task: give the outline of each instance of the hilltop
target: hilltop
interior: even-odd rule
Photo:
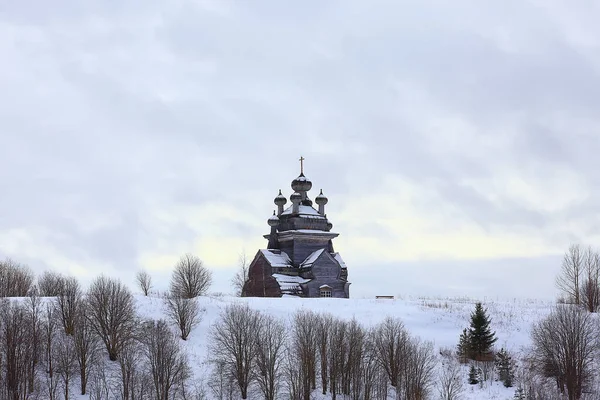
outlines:
[[[211,368],[207,361],[209,355],[207,343],[211,325],[218,321],[220,311],[230,303],[247,303],[250,307],[282,320],[289,324],[295,312],[301,310],[309,310],[320,313],[330,312],[340,318],[350,320],[354,318],[361,324],[368,328],[380,322],[387,316],[399,317],[412,335],[433,343],[437,356],[445,349],[455,349],[461,330],[469,325],[470,314],[473,310],[476,299],[460,298],[408,298],[389,300],[361,299],[304,299],[288,297],[279,299],[259,298],[240,298],[225,296],[208,296],[199,298],[200,305],[203,310],[201,323],[194,329],[187,341],[183,342],[196,380],[206,379]],[[546,316],[552,309],[554,303],[547,301],[515,299],[511,301],[491,301],[483,302],[492,320],[492,329],[496,331],[498,348],[505,347],[519,358],[524,348],[530,345],[529,331],[532,323]],[[505,388],[498,382],[484,384],[483,387],[467,384],[468,367],[463,365],[464,398],[469,400],[500,399],[512,399],[515,388]],[[164,318],[164,305],[162,299],[155,297],[136,296],[137,313],[143,318],[156,319]],[[320,396],[318,389],[314,394]]]

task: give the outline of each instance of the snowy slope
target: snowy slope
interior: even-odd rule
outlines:
[[[204,310],[202,321],[185,343],[196,379],[201,379],[206,375],[207,339],[210,327],[217,319],[222,308],[233,302],[247,302],[250,307],[288,321],[297,310],[308,309],[317,312],[329,312],[341,318],[350,319],[355,318],[366,327],[379,323],[387,316],[400,317],[411,334],[433,342],[437,349],[450,348],[454,349],[462,329],[468,326],[470,318],[476,300],[466,299],[408,299],[386,300],[354,299],[310,299],[288,298],[275,299],[220,297],[203,297],[198,300]],[[547,315],[553,306],[551,302],[531,300],[483,302],[492,319],[492,326],[498,337],[497,346],[506,348],[516,353],[530,344],[529,331],[532,323]],[[514,393],[514,388],[505,389],[499,382],[482,388],[465,384],[465,392],[464,399],[472,400],[497,399],[511,399]],[[163,301],[159,298],[136,296],[138,311],[141,317],[159,319],[164,317]],[[465,366],[464,377],[466,383],[467,371]]]

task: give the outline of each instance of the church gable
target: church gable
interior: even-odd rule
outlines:
[[[262,250],[259,250],[250,265],[248,271],[248,278],[243,288],[242,293],[243,297],[281,297],[282,293],[278,282],[272,275],[272,267],[269,258],[266,257]]]
[[[333,256],[323,249],[323,250],[313,253],[306,261],[304,270],[307,271],[301,275],[313,278],[305,285],[303,285],[307,297],[328,297],[343,298],[347,297],[345,286],[346,281],[342,277],[342,269],[339,263]],[[321,289],[326,286],[331,292],[331,296],[321,296]]]

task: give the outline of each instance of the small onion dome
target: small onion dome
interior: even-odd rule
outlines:
[[[274,211],[272,216],[267,221],[269,226],[274,227],[278,225],[279,223],[280,222],[278,217],[276,216],[275,211]]]
[[[292,189],[296,192],[305,192],[309,191],[312,187],[312,182],[305,177],[303,173],[301,173],[297,178],[293,180],[291,185]]]
[[[322,189],[321,188],[320,194],[315,198],[315,202],[319,205],[325,205],[328,203],[328,199],[323,193]]]
[[[290,197],[290,199],[293,203],[300,202],[302,198],[302,195],[300,193],[296,192],[294,192]]]
[[[287,203],[287,199],[284,195],[283,197],[281,190],[279,190],[279,194],[275,197],[274,201],[275,205],[282,206],[286,204]]]

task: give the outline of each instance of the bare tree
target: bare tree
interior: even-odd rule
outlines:
[[[558,305],[548,317],[534,325],[532,331],[535,364],[539,367],[539,373],[545,376],[554,378],[561,393],[566,392],[569,400],[575,400],[580,399],[584,390],[590,383],[594,373],[593,369],[595,352],[598,348],[598,327],[588,313],[578,307]]]
[[[98,337],[94,331],[90,321],[86,318],[88,307],[87,303],[82,303],[77,310],[77,314],[74,326],[74,332],[73,336],[74,342],[74,348],[79,369],[80,387],[81,394],[85,396],[87,389],[87,385],[90,375],[92,369],[92,365],[96,360],[99,350],[99,342]]]
[[[580,286],[582,282],[583,268],[584,261],[583,252],[580,245],[576,244],[572,244],[569,249],[565,254],[562,261],[560,273],[556,278],[556,285],[559,290],[562,291],[569,301],[575,304],[581,304],[580,297]]]
[[[30,291],[27,303],[26,304],[28,316],[29,342],[30,349],[28,381],[28,391],[31,395],[35,390],[36,383],[37,367],[39,362],[41,350],[42,314],[42,301],[38,295],[37,288],[34,286]]]
[[[304,398],[303,391],[301,386],[302,374],[301,370],[302,368],[297,359],[295,349],[287,342],[286,347],[283,368],[283,374],[286,393],[286,397],[290,400],[301,400]]]
[[[372,334],[373,343],[378,361],[387,374],[390,381],[391,385],[397,388],[401,380],[402,368],[407,350],[406,350],[409,343],[409,336],[401,320],[391,317],[387,317],[384,321],[375,327]]]
[[[0,297],[26,297],[33,286],[34,280],[34,276],[28,267],[18,263],[10,259],[6,259],[5,261],[0,261]]]
[[[438,391],[440,396],[440,400],[458,400],[461,396],[464,390],[464,387],[462,377],[461,366],[457,359],[453,357],[446,357],[442,362],[442,370],[439,376],[439,380]]]
[[[319,317],[319,321],[316,334],[317,339],[320,367],[320,372],[322,388],[322,393],[324,396],[327,392],[329,378],[328,373],[328,365],[330,342],[330,331],[334,320],[331,314],[321,314]]]
[[[43,323],[43,332],[44,356],[42,362],[45,372],[45,378],[46,393],[49,400],[54,400],[58,398],[58,390],[60,381],[56,370],[55,364],[57,353],[56,345],[57,339],[57,320],[54,309],[51,305],[47,304],[46,307],[45,317]]]
[[[284,353],[284,347],[286,340],[286,334],[285,327],[282,323],[271,316],[266,316],[261,319],[259,329],[255,337],[257,349],[256,365],[257,375],[257,382],[263,395],[265,400],[275,400],[278,394],[281,377],[281,372]]]
[[[146,368],[144,361],[143,344],[133,336],[124,342],[118,357],[119,371],[115,386],[116,392],[113,396],[117,395],[124,400],[142,400],[148,393],[147,385],[152,383],[147,379],[145,372]]]
[[[342,376],[342,388],[344,394],[352,396],[353,399],[361,399],[365,397],[365,389],[364,362],[367,349],[367,344],[368,336],[367,332],[356,319],[347,322],[347,333],[345,343],[346,353],[347,355],[344,370]]]
[[[205,294],[212,283],[212,272],[206,268],[198,257],[188,253],[181,257],[179,261],[176,265],[171,278],[170,287],[171,294],[186,298],[194,298]]]
[[[45,271],[42,275],[38,277],[37,284],[39,290],[40,296],[45,297],[52,297],[56,296],[61,292],[64,280],[64,278],[61,274],[54,271]]]
[[[78,372],[77,359],[73,337],[62,332],[57,334],[57,339],[53,349],[54,367],[56,372],[59,376],[64,395],[64,399],[70,399],[70,394],[69,393],[72,380],[77,373]]]
[[[248,388],[251,381],[251,372],[257,353],[255,336],[260,325],[261,315],[258,311],[252,310],[245,304],[234,303],[227,306],[221,314],[220,318],[212,327],[209,347],[211,352],[213,364],[225,363],[226,373],[231,374],[239,387],[242,399],[246,399],[248,395]]]
[[[3,370],[0,376],[0,382],[3,382],[2,398],[10,400],[20,400],[26,397],[28,385],[28,373],[30,372],[31,356],[30,325],[28,320],[27,309],[22,305],[15,302],[2,301],[0,304],[0,325],[2,329],[0,337],[1,342],[0,349],[0,358],[3,362]]]
[[[362,362],[363,368],[362,366],[364,381],[364,400],[388,400],[388,377],[381,365],[377,360],[377,353],[374,345],[372,341],[372,336],[370,333],[366,342],[365,350]]]
[[[582,304],[586,307],[589,312],[596,312],[600,305],[600,254],[591,247],[585,249],[583,256],[583,274],[580,292],[580,297]]]
[[[243,288],[248,278],[248,273],[249,263],[245,252],[242,252],[238,258],[238,269],[231,281],[232,285],[234,289],[235,295],[239,297],[243,295]]]
[[[428,397],[436,365],[436,359],[433,350],[433,344],[429,342],[421,342],[419,339],[411,338],[406,349],[402,371],[401,387],[396,389],[401,393],[401,398],[407,400],[420,400]]]
[[[133,334],[135,319],[135,315],[133,298],[130,292],[120,281],[102,276],[100,276],[93,281],[90,287],[87,295],[88,309],[88,316],[91,326],[105,345],[111,361],[116,361],[120,350]]]
[[[78,308],[81,307],[82,301],[82,292],[79,283],[76,278],[72,277],[62,278],[62,282],[55,299],[55,303],[56,310],[61,320],[64,331],[67,335],[73,335],[75,328],[76,317],[78,312]]]
[[[98,361],[91,366],[89,377],[89,400],[111,400],[111,388],[109,375],[109,371],[104,360],[99,359]]]
[[[342,393],[343,389],[343,372],[346,366],[347,352],[346,340],[348,326],[347,326],[346,322],[338,319],[332,319],[329,335],[328,363],[329,389],[332,395],[333,400],[337,399],[337,394]]]
[[[317,349],[317,334],[319,323],[319,319],[318,314],[308,311],[298,311],[294,316],[294,320],[291,335],[292,345],[301,369],[300,386],[304,400],[310,400],[311,391],[316,388]]]
[[[213,396],[217,400],[236,400],[237,398],[235,395],[238,388],[237,387],[235,379],[231,372],[230,366],[225,362],[214,359],[212,363],[213,367],[211,373],[211,377],[208,382],[208,386]]]
[[[180,347],[177,337],[171,333],[165,321],[161,320],[147,323],[143,334],[144,351],[152,379],[154,399],[159,400],[167,400],[175,398],[177,388],[182,387],[190,373],[185,354]]]
[[[180,335],[183,340],[187,340],[187,338],[193,329],[200,321],[200,308],[196,298],[185,298],[170,294],[165,299],[166,313],[170,321],[178,327],[180,331]]]
[[[136,275],[136,281],[139,287],[142,291],[144,295],[144,296],[148,296],[150,291],[152,287],[152,279],[150,275],[147,271],[143,270],[140,270]]]

